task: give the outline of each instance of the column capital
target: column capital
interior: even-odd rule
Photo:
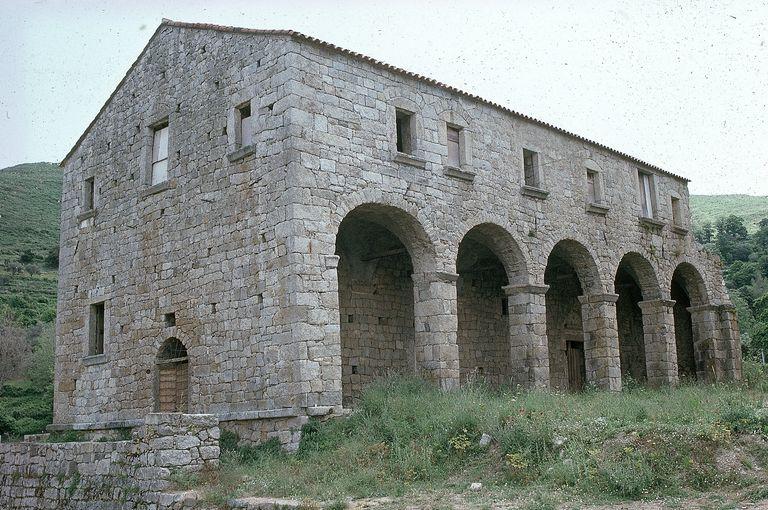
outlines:
[[[649,310],[655,307],[674,307],[676,300],[660,299],[653,299],[651,300],[644,300],[637,303],[639,307],[643,310]]]
[[[600,294],[594,294],[578,296],[578,298],[581,304],[606,303],[615,303],[618,301],[619,295],[610,293],[604,293]]]
[[[506,295],[511,295],[520,293],[539,294],[545,294],[549,288],[549,285],[523,284],[517,284],[515,285],[510,285],[502,286],[502,290],[504,291]]]
[[[459,279],[459,274],[441,271],[428,271],[430,272],[414,273],[411,276],[412,280],[417,283],[434,282],[454,283]]]
[[[718,306],[719,310],[722,312],[735,312],[737,311],[735,306],[731,303],[723,303]]]
[[[338,267],[340,259],[340,256],[336,255],[326,255],[325,258],[325,265],[326,269],[334,269]]]

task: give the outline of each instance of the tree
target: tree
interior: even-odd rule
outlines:
[[[47,254],[44,261],[46,265],[51,268],[59,268],[59,247],[55,246],[50,249]]]
[[[727,217],[718,219],[716,224],[717,234],[716,244],[719,252],[727,264],[736,260],[748,260],[751,249],[749,241],[749,236],[743,218],[735,215],[731,215]]]
[[[28,364],[32,351],[27,332],[22,328],[14,324],[9,316],[0,318],[0,383],[10,380],[16,379],[22,376]]]
[[[708,244],[712,242],[714,235],[714,229],[712,223],[708,221],[708,222],[703,223],[701,227],[694,230],[694,236],[699,243],[704,244]]]
[[[749,262],[744,262],[740,260],[735,260],[726,271],[726,280],[730,287],[737,289],[750,285],[757,274],[757,264]]]
[[[26,249],[20,256],[18,261],[22,264],[27,264],[31,263],[35,261],[37,257],[31,249]]]
[[[756,251],[764,251],[768,252],[768,218],[764,218],[758,223],[759,227],[757,232],[753,235],[753,239]]]

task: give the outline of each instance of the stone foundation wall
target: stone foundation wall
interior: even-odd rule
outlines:
[[[149,508],[162,502],[160,494],[171,486],[172,473],[179,471],[199,471],[218,466],[220,453],[218,419],[209,415],[151,414],[146,417],[144,424],[133,431],[131,441],[93,441],[62,443],[28,442],[0,444],[0,509],[120,509]]]

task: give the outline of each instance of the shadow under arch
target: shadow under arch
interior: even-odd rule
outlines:
[[[510,358],[510,338],[509,307],[506,290],[509,285],[521,285],[529,281],[526,260],[520,247],[508,231],[495,223],[481,223],[469,229],[459,243],[456,262],[456,271],[459,275],[457,283],[457,340],[459,356],[460,380],[478,378],[494,385],[510,382],[513,368]]]
[[[614,283],[614,290],[618,297],[616,304],[616,315],[618,335],[620,363],[622,379],[632,378],[636,381],[643,383],[648,380],[648,374],[646,350],[646,341],[643,314],[640,303],[644,301],[661,299],[662,295],[657,276],[652,264],[638,252],[629,252],[623,256],[617,268]]]
[[[696,380],[706,378],[708,371],[706,355],[701,346],[699,340],[701,333],[694,323],[694,318],[691,313],[691,309],[707,304],[709,300],[705,281],[698,269],[692,264],[688,262],[681,262],[674,270],[670,284],[670,291],[671,299],[676,302],[673,307],[675,340],[677,354],[678,372],[680,379]]]
[[[585,337],[580,297],[586,295],[594,295],[602,293],[601,281],[597,264],[590,252],[584,245],[574,239],[566,239],[558,242],[552,249],[548,258],[543,281],[549,286],[545,296],[546,308],[546,327],[549,351],[550,385],[555,389],[578,391],[584,388],[587,381],[586,353],[592,346],[585,346]]]
[[[412,273],[434,270],[436,257],[434,246],[427,232],[415,217],[401,208],[381,203],[365,203],[350,210],[341,221],[336,236],[336,254],[339,258],[337,270],[338,284],[342,387],[342,404],[347,407],[354,403],[366,385],[377,378],[394,373],[414,373],[415,366],[414,284]]]

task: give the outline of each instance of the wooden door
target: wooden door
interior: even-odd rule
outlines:
[[[187,412],[188,408],[188,362],[179,362],[162,364],[158,366],[158,411],[163,412]]]
[[[580,391],[584,389],[586,375],[584,349],[584,343],[577,341],[567,341],[567,357],[568,371],[569,389],[572,391]]]

